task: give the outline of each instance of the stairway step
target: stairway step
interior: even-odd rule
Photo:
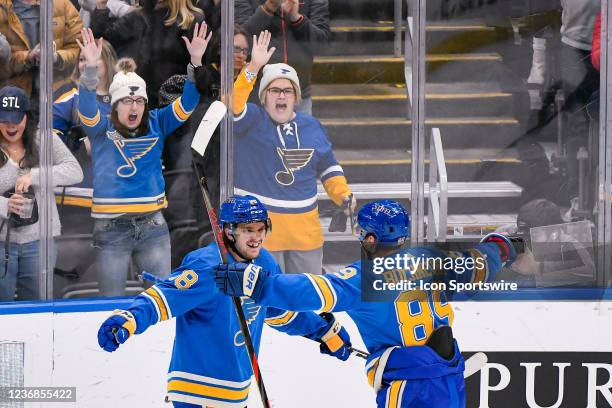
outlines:
[[[313,85],[313,108],[314,116],[320,119],[331,118],[356,117],[399,117],[407,115],[407,95],[406,88],[401,84],[369,84],[365,85]],[[513,109],[513,93],[502,92],[497,84],[475,83],[456,83],[454,84],[426,84],[426,113],[428,117],[439,117],[492,116],[505,114]]]
[[[338,19],[365,19],[370,21],[387,20],[393,20],[394,12],[394,0],[352,0],[338,1],[334,0],[329,2],[329,12],[331,21]],[[404,4],[403,8],[406,8]]]
[[[377,55],[394,53],[395,28],[392,21],[367,22],[350,20],[341,20],[332,22],[330,42],[320,49],[319,55],[351,55],[370,54]],[[495,43],[505,31],[498,28],[489,26],[479,21],[428,22],[426,28],[426,48],[429,52],[442,53],[451,53],[472,52],[482,45]],[[404,38],[405,28],[405,23],[401,26],[402,38]]]
[[[409,149],[411,145],[411,120],[402,118],[329,118],[320,120],[326,128],[334,148],[370,149],[374,146],[380,149]],[[515,118],[507,117],[495,117],[467,118],[437,118],[425,119],[426,127],[440,127],[443,145],[447,148],[470,148],[474,147],[501,148],[510,146],[520,135],[520,128],[519,123]],[[376,141],[373,141],[373,135],[376,135]]]
[[[313,74],[313,84],[378,83],[404,83],[404,57],[397,57],[381,55],[358,55],[356,56],[319,56],[314,59]],[[426,55],[427,67],[427,82],[445,82],[468,81],[477,78],[484,81],[496,77],[501,59],[501,55],[497,53],[472,53],[470,54],[430,54]],[[441,76],[441,72],[445,74]]]

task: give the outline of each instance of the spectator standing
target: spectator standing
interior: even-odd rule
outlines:
[[[94,173],[94,183],[92,215],[95,219],[93,236],[100,293],[105,296],[124,295],[126,277],[132,254],[139,268],[164,278],[170,271],[170,239],[167,225],[160,210],[167,206],[162,175],[161,158],[165,138],[189,118],[199,99],[199,94],[195,86],[193,69],[200,65],[210,36],[206,37],[206,24],[195,24],[192,41],[182,38],[191,57],[191,62],[188,68],[188,78],[181,97],[163,109],[148,110],[147,83],[127,64],[121,66],[110,86],[112,113],[108,116],[101,115],[96,99],[96,86],[98,82],[98,63],[102,50],[101,40],[95,41],[91,29],[84,30],[81,52],[86,58],[86,67],[80,81],[79,96],[79,116],[91,142]]]
[[[297,106],[296,111],[312,114],[311,84],[312,80],[313,59],[317,45],[327,42],[330,38],[329,15],[329,7],[328,0],[235,0],[235,16],[236,22],[244,27],[250,35],[255,35],[267,29],[272,35],[272,45],[278,51],[272,56],[270,63],[282,62],[294,67],[300,79],[302,91],[302,101]]]
[[[17,292],[17,300],[36,300],[39,295],[39,270],[40,227],[38,223],[38,203],[43,199],[40,195],[39,146],[40,135],[30,109],[30,100],[23,89],[11,86],[0,89],[0,193],[0,217],[1,221],[0,244],[5,253],[0,259],[0,301],[13,301]],[[52,179],[55,185],[70,185],[80,182],[83,175],[80,167],[76,160],[58,137],[52,137],[53,156]],[[53,237],[60,235],[60,222],[56,206],[52,208]],[[51,271],[57,255],[53,251]]]
[[[337,162],[325,130],[319,121],[310,115],[293,111],[302,96],[297,72],[291,66],[282,63],[265,65],[276,50],[268,48],[271,34],[266,31],[253,40],[252,59],[238,76],[234,85],[233,111],[235,116],[234,131],[235,194],[254,195],[268,207],[273,229],[266,241],[266,246],[285,272],[303,271],[316,274],[322,274],[323,239],[317,205],[317,180],[320,179],[327,193],[336,205],[346,205],[352,196],[341,166]],[[262,106],[246,102],[253,88],[256,76],[263,66],[263,73],[258,93]],[[354,200],[350,204],[354,210],[356,204]]]

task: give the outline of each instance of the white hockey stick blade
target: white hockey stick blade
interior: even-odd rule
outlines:
[[[207,146],[215,130],[227,112],[227,108],[221,101],[214,101],[206,112],[200,123],[192,141],[191,146],[196,152],[203,156]]]
[[[482,369],[484,365],[488,362],[488,358],[486,354],[482,352],[478,352],[473,355],[465,361],[464,378],[467,378],[474,374]]]

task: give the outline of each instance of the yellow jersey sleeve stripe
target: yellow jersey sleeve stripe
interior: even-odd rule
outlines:
[[[168,320],[169,315],[168,310],[164,302],[159,294],[155,289],[153,286],[145,291],[145,293],[149,295],[155,302],[159,310],[160,314],[160,321],[163,321]]]
[[[374,378],[378,367],[379,361],[377,360],[372,367],[370,367],[367,373],[367,376],[368,382],[370,385],[370,386],[374,387]]]
[[[160,297],[166,309],[168,315],[168,319],[172,319],[173,317],[171,309],[163,291],[156,285],[152,286],[152,287],[157,293]]]
[[[162,204],[155,203],[145,204],[128,204],[114,205],[92,204],[92,211],[98,213],[136,213],[134,212],[142,213],[155,211],[161,208],[165,208],[167,205],[167,201],[165,198]]]
[[[404,381],[393,381],[390,386],[388,390],[387,399],[385,407],[388,408],[402,408],[398,403],[400,402],[400,392],[403,388]]]
[[[283,326],[288,324],[296,318],[298,313],[290,311],[288,311],[279,316],[265,319],[265,323],[271,326]]]
[[[90,118],[86,117],[79,112],[78,115],[80,119],[83,124],[89,127],[93,127],[97,125],[100,121],[100,111],[98,110],[96,111],[96,115],[94,118]]]
[[[177,118],[181,121],[185,121],[188,119],[192,112],[189,112],[184,109],[181,103],[181,99],[180,97],[174,101],[172,105],[173,106],[173,110]]]
[[[322,300],[322,308],[317,312],[327,312],[331,311],[335,307],[336,301],[336,295],[335,291],[332,286],[327,279],[323,277],[318,275],[314,275],[310,274],[311,279],[319,290],[319,295]]]
[[[157,316],[156,323],[160,322],[161,313],[160,312],[159,307],[157,303],[154,298],[147,293],[143,291],[140,295],[147,299],[150,302],[154,309]]]
[[[86,198],[66,196],[62,197],[63,196],[55,196],[56,204],[70,205],[73,206],[84,207],[91,208],[92,204],[92,198]]]
[[[168,392],[184,392],[207,397],[218,398],[233,401],[242,401],[248,399],[249,387],[242,389],[230,389],[212,385],[200,384],[175,379],[168,382]]]
[[[70,99],[75,95],[79,92],[78,91],[76,88],[72,88],[72,89],[66,92],[57,98],[54,102],[55,103],[61,103],[66,101]]]

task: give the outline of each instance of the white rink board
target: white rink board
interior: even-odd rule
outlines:
[[[163,402],[167,368],[172,346],[174,327],[173,322],[165,322],[151,328],[143,335],[133,337],[115,353],[105,353],[98,348],[96,335],[99,324],[110,312],[54,313],[0,315],[0,340],[25,341],[25,386],[77,386],[77,403],[62,403],[61,408],[75,407],[98,408],[149,407],[170,408]],[[612,303],[586,302],[491,302],[468,302],[455,304],[455,333],[464,351],[612,351]],[[363,360],[355,357],[344,363],[318,353],[318,345],[304,338],[293,338],[265,327],[260,354],[260,361],[267,389],[274,407],[304,408],[342,406],[358,408],[374,407],[374,396],[366,381],[363,369]],[[338,318],[346,324],[356,347],[364,347],[354,326],[343,313]],[[261,407],[256,391],[249,404],[249,408]],[[25,408],[46,408],[50,404],[26,403]],[[573,325],[581,325],[578,331]]]

